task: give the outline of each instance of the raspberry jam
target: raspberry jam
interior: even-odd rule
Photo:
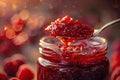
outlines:
[[[93,27],[91,27],[85,24],[82,24],[79,20],[75,20],[68,16],[66,16],[62,18],[58,18],[58,19],[51,23],[52,24],[48,26],[45,30],[45,32],[49,34],[53,37],[59,36],[66,37],[71,37],[76,39],[79,38],[79,40],[82,39],[80,40],[85,39],[86,39],[90,38],[93,34],[94,30]]]
[[[40,47],[39,49],[40,53],[40,57],[38,58],[37,65],[38,65],[37,70],[37,80],[104,80],[106,77],[109,71],[109,61],[107,57],[105,56],[107,52],[107,42],[104,38],[100,37],[92,37],[88,39],[81,40],[76,40],[70,44],[70,45],[66,47],[61,41],[55,38],[49,37],[43,37],[40,41]]]

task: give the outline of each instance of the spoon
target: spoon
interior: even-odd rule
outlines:
[[[109,27],[107,26],[109,26],[120,21],[120,18],[118,18],[118,19],[111,21],[108,23],[104,25],[99,29],[94,30],[93,36],[98,36],[100,32],[107,28]]]
[[[98,36],[100,32],[109,27],[109,26],[114,24],[120,21],[120,18],[116,19],[112,21],[111,21],[104,25],[99,29],[95,29],[93,35],[94,36]],[[74,37],[61,36],[57,36],[56,39],[57,37],[60,41],[63,37],[64,40],[64,38],[67,39],[71,39],[71,37],[74,41]],[[79,39],[79,37],[77,38],[78,39]],[[75,38],[75,39],[76,39],[76,38]]]

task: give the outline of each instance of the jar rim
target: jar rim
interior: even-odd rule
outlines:
[[[103,37],[95,36],[97,37],[92,37],[88,39],[81,40],[77,40],[70,45],[74,45],[78,42],[81,42],[89,40],[90,41],[94,40],[98,42],[99,41],[101,41],[100,44],[97,44],[97,43],[93,45],[96,46],[107,45],[107,40]],[[51,46],[53,45],[56,46],[54,45],[58,46],[54,43],[51,43],[44,40],[51,39],[55,40],[59,42],[61,42],[55,38],[48,36],[44,36],[46,37],[42,37],[40,40],[39,44],[40,46],[42,42],[43,44]]]
[[[93,53],[97,53],[97,56],[99,52],[102,51],[106,50],[107,48],[107,40],[105,38],[97,36],[98,37],[91,37],[90,39],[80,40],[73,42],[68,48],[68,52],[72,52],[73,51],[69,49],[73,49],[71,48],[74,47],[74,46],[80,50],[75,49],[78,51],[73,50],[76,52],[77,54],[77,52],[82,54],[83,55],[92,55]],[[41,40],[40,38],[40,42],[39,45],[45,48],[51,49],[52,50],[57,53],[62,54],[63,52],[63,48],[65,48],[65,44],[64,46],[60,41],[55,38],[53,38],[49,36],[47,36],[43,37]],[[83,42],[87,43],[87,46],[85,46],[86,44],[81,45],[81,43],[85,43]],[[59,47],[59,45],[62,45],[62,48]],[[79,47],[76,47],[77,46]]]

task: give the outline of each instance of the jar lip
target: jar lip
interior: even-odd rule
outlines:
[[[81,40],[76,41],[71,44],[71,45],[66,48],[65,49],[66,46],[58,40],[55,38],[53,38],[49,36],[46,36],[41,39],[40,40],[40,44],[39,42],[40,47],[49,49],[57,53],[61,54],[65,51],[63,50],[66,49],[68,53],[73,53],[71,52],[78,53],[78,55],[81,55],[86,56],[91,55],[91,56],[95,54],[98,55],[103,55],[105,54],[100,51],[105,51],[107,48],[107,40],[106,39],[102,37],[98,37],[97,35],[97,37],[93,37],[89,39]],[[40,53],[41,52],[41,48],[39,48]],[[101,52],[101,54],[97,54],[100,53]]]
[[[39,44],[41,46],[45,48],[47,48],[53,50],[55,52],[59,53],[59,54],[62,54],[62,52],[61,51],[59,51],[59,48],[58,45],[55,44],[52,44],[53,43],[47,42],[47,41],[44,41],[48,39],[49,40],[49,37],[50,39],[55,39],[55,38],[52,38],[50,36],[46,36],[40,39],[40,43]],[[39,50],[40,50],[40,47]],[[52,41],[51,41],[52,42]]]
[[[103,37],[95,36],[97,37],[92,37],[88,39],[80,40],[78,40],[72,43],[71,45],[75,45],[79,42],[88,41],[90,42],[95,41],[100,42],[100,44],[96,43],[93,43],[95,44],[91,46],[96,46],[107,45],[107,40]],[[46,37],[42,37],[40,40],[39,46],[40,44],[41,46],[41,43],[51,46],[55,45],[54,46],[56,45],[57,46],[57,43],[54,43],[54,41],[60,42],[58,44],[61,43],[62,44],[60,41],[55,38],[48,36],[44,36]],[[53,43],[51,43],[46,41],[44,41],[48,39],[53,39]],[[51,40],[51,42],[52,42],[52,41]]]

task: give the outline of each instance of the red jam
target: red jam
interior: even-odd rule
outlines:
[[[82,24],[77,20],[74,20],[68,16],[57,20],[44,30],[48,33],[53,37],[43,37],[40,41],[40,46],[39,50],[40,52],[40,56],[37,63],[38,64],[37,73],[37,80],[104,80],[106,77],[109,71],[109,61],[107,57],[105,57],[105,56],[107,52],[107,42],[104,38],[100,37],[92,37],[93,32],[93,28],[91,28]],[[57,36],[59,36],[59,40],[58,38]],[[64,22],[64,26],[63,24]],[[77,33],[76,31],[77,29]]]
[[[50,23],[52,24],[48,26],[45,30],[45,32],[46,32],[52,36],[54,37],[58,36],[69,37],[79,38],[79,40],[82,39],[87,39],[91,37],[94,31],[94,29],[93,28],[88,26],[89,25],[83,24],[79,21],[78,20],[74,20],[68,16],[63,17],[62,19],[60,18],[56,20],[57,21]]]

